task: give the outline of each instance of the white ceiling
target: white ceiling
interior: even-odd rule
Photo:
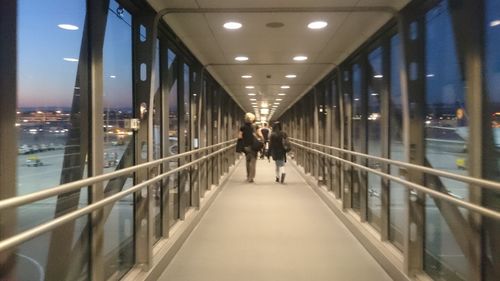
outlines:
[[[273,103],[276,98],[283,98],[273,117],[278,116],[304,94],[323,77],[364,42],[391,18],[391,14],[380,12],[337,12],[333,13],[195,13],[169,14],[163,18],[187,46],[217,80],[235,99],[247,111],[253,111],[249,98],[257,98],[260,107],[261,102]],[[369,7],[378,6],[389,7],[399,10],[411,0],[148,0],[157,11],[167,8],[273,8],[299,7],[303,8],[322,7]],[[307,24],[315,20],[322,20],[328,22],[328,26],[321,30],[309,30]],[[244,26],[238,30],[225,30],[222,25],[228,21],[238,21]],[[270,22],[280,22],[284,24],[283,28],[269,28],[264,25]],[[295,62],[291,59],[297,55],[305,55],[309,59],[305,62]],[[249,57],[248,62],[235,62],[234,57],[241,55]],[[284,78],[285,74],[296,74],[298,78],[292,79]],[[240,77],[248,73],[254,77],[248,80]],[[291,89],[281,90],[280,85],[289,85]],[[248,85],[256,86],[254,90],[244,89]],[[255,97],[247,96],[250,92],[257,93]],[[277,96],[278,93],[286,93],[286,96]]]

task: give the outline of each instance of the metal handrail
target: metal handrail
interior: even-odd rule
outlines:
[[[315,146],[329,149],[334,150],[340,152],[362,157],[373,160],[414,170],[420,171],[425,173],[448,178],[455,180],[460,181],[474,185],[492,189],[500,192],[500,183],[488,180],[467,176],[452,173],[427,167],[400,161],[388,159],[384,158],[361,153],[336,147],[324,145],[322,144],[309,142],[292,138],[289,139],[295,141]]]
[[[435,190],[422,185],[417,184],[383,172],[352,162],[336,156],[331,155],[313,148],[307,147],[296,142],[290,141],[295,145],[314,152],[325,157],[337,160],[352,166],[372,173],[395,182],[397,182],[405,186],[422,192],[432,197],[440,199],[461,207],[465,208],[496,220],[500,220],[500,212],[495,211],[475,204],[458,199],[452,196]]]
[[[56,218],[50,221],[37,226],[8,238],[0,241],[0,252],[19,245],[27,241],[67,223],[113,203],[127,196],[161,180],[166,177],[195,165],[227,150],[232,148],[237,144],[233,144],[224,148],[223,148],[183,165],[168,171],[153,178],[133,186],[130,188],[122,191],[91,204]]]
[[[186,157],[196,153],[201,153],[214,148],[236,141],[236,138],[228,141],[190,151],[141,164],[125,168],[109,173],[64,184],[54,187],[42,190],[29,194],[6,199],[0,201],[0,211],[5,210],[3,209],[18,207],[24,205],[69,192],[89,186],[93,184],[133,173],[140,169],[147,168],[161,164],[168,161],[174,160],[178,158]]]

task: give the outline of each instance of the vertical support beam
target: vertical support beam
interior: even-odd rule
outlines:
[[[89,116],[91,121],[89,125],[89,141],[90,147],[89,160],[89,176],[95,176],[103,173],[104,133],[103,132],[103,119],[102,115],[103,111],[103,50],[107,19],[109,3],[109,1],[104,1],[90,0],[88,11],[89,15],[88,20],[89,37],[82,40],[89,40],[89,74],[90,80],[88,86],[90,90],[89,101]],[[91,218],[91,245],[90,266],[89,270],[92,280],[105,280],[104,257],[104,229],[106,220],[102,209],[92,213]],[[104,199],[104,190],[102,182],[92,185],[90,192],[90,201],[95,202]]]
[[[154,81],[155,69],[153,62],[155,61],[156,51],[155,47],[156,43],[157,33],[152,29],[155,25],[155,14],[148,9],[139,9],[138,13],[134,15],[132,24],[133,63],[134,91],[134,117],[140,119],[141,123],[140,129],[135,134],[135,164],[141,164],[153,159],[153,143],[152,130],[155,89],[152,89],[152,81]],[[142,266],[143,270],[148,270],[152,260],[152,248],[154,240],[154,211],[153,186],[151,185],[136,193],[134,197],[135,210],[134,214],[135,234],[135,257],[136,263]],[[141,170],[135,173],[134,181],[137,184],[145,181],[154,175],[152,170]],[[144,67],[146,77],[144,77]]]
[[[388,159],[389,155],[390,129],[389,130],[390,110],[390,99],[389,82],[391,78],[390,75],[390,38],[385,38],[382,44],[383,49],[382,60],[382,67],[383,77],[381,91],[380,95],[381,99],[381,149],[382,157]],[[382,177],[381,188],[381,238],[383,242],[389,240],[390,222],[390,194],[389,181]],[[381,164],[381,171],[384,173],[390,173],[390,167],[386,164]]]
[[[318,92],[317,87],[314,87],[312,97],[312,104],[314,115],[313,115],[312,138],[312,142],[317,143],[319,143],[319,131],[320,127],[319,122],[319,112],[318,107],[319,109]],[[315,153],[311,153],[312,159],[312,164],[313,168],[312,173],[316,180],[319,180],[320,175],[319,170],[320,157],[319,155]]]
[[[406,161],[413,164],[421,165],[425,164],[424,153],[424,123],[425,119],[424,112],[424,101],[425,87],[423,79],[424,71],[424,21],[421,19],[409,22],[407,16],[400,14],[398,17],[398,29],[401,39],[401,44],[400,73],[403,119],[403,139]],[[408,210],[407,219],[408,223],[404,238],[404,261],[406,273],[410,276],[414,276],[423,270],[424,244],[425,209],[425,195],[420,192],[408,189],[406,198],[408,206]],[[410,171],[407,176],[409,181],[419,184],[423,184],[423,174],[416,171]],[[414,24],[415,31],[415,38],[411,39],[409,35],[410,24]],[[410,80],[410,75],[414,78]],[[411,68],[412,73],[409,72]]]
[[[361,153],[367,153],[367,149],[368,145],[367,138],[368,132],[367,134],[368,124],[367,123],[368,113],[368,59],[366,54],[363,54],[360,62],[361,74],[361,118],[360,123],[361,129],[360,133],[361,143]],[[354,184],[357,184],[359,189],[360,197],[359,201],[360,207],[360,218],[362,222],[367,221],[368,217],[368,174],[366,171],[362,171],[354,169],[354,174],[358,176],[354,178]],[[365,166],[369,165],[368,164],[368,160],[364,158],[359,158],[355,161]]]
[[[13,0],[2,1],[2,7],[0,10],[0,34],[2,34],[2,40],[0,40],[0,74],[0,104],[3,105],[0,115],[0,200],[10,198],[16,196],[16,161],[11,161],[17,158],[17,135],[15,127],[16,120],[17,88],[17,1]],[[6,251],[0,252],[0,280],[15,280],[15,255],[16,249],[14,248]],[[0,212],[0,240],[5,239],[15,234],[16,218],[16,212],[14,208]]]
[[[159,59],[160,67],[160,82],[162,101],[162,108],[161,112],[162,116],[162,130],[161,128],[162,135],[161,139],[162,145],[162,158],[170,156],[170,141],[168,133],[169,131],[169,111],[170,113],[169,106],[170,103],[169,98],[169,79],[167,74],[168,72],[168,49],[167,40],[162,36],[160,36],[160,61]],[[170,195],[168,183],[170,179],[166,178],[161,182],[162,196],[162,237],[167,238],[169,237],[170,229],[170,210],[169,205]],[[162,164],[162,172],[167,172],[169,168],[169,163]],[[158,28],[157,26],[153,26],[153,28]]]
[[[186,124],[185,120],[186,116],[185,105],[184,103],[189,101],[185,101],[184,90],[185,92],[185,81],[184,66],[185,62],[180,56],[179,52],[177,58],[178,62],[177,67],[178,78],[177,89],[178,96],[177,100],[178,118],[178,152],[181,153],[186,152],[187,141],[185,137],[185,133],[189,136],[188,128],[186,128]],[[186,169],[178,173],[178,180],[179,188],[178,192],[179,200],[179,216],[180,220],[185,220],[185,217],[188,204],[188,199],[186,195],[186,186],[188,179],[189,169]],[[182,157],[178,159],[180,167],[186,163],[186,157]]]

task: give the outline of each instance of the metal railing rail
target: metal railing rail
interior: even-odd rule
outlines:
[[[318,147],[334,150],[341,153],[346,153],[351,155],[358,156],[380,162],[398,166],[419,171],[429,174],[444,177],[478,186],[495,190],[500,192],[500,183],[488,180],[467,176],[452,173],[427,167],[389,159],[370,155],[348,150],[343,149],[336,147],[324,145],[322,144],[309,142],[292,138],[290,140]]]
[[[89,205],[56,218],[46,223],[37,226],[0,241],[0,252],[11,248],[21,244],[40,235],[56,228],[64,224],[77,219],[82,216],[87,215],[97,210],[105,207],[125,197],[130,194],[140,191],[141,189],[153,184],[173,174],[181,171],[201,162],[235,147],[234,139],[233,144],[223,148],[183,165],[168,171],[155,177],[110,196]],[[230,141],[212,146],[213,147],[228,143]],[[137,165],[136,167],[140,166],[144,167],[144,165]],[[210,147],[206,147],[205,149],[210,149]],[[167,159],[168,157],[160,160]],[[154,162],[158,163],[159,160]]]
[[[236,143],[236,138],[228,141],[213,145],[170,156],[164,158],[141,164],[125,168],[112,172],[60,185],[55,187],[44,189],[40,191],[29,194],[6,199],[0,201],[0,211],[4,210],[4,209],[17,207],[66,193],[79,189],[87,187],[96,183],[104,181],[122,176],[131,174],[141,169],[152,167],[162,164],[165,162],[174,160],[180,158],[190,156],[197,153],[201,153],[231,143]]]
[[[328,158],[334,159],[365,171],[375,174],[382,177],[401,184],[408,188],[411,188],[422,192],[434,198],[441,199],[449,203],[465,208],[496,220],[500,220],[500,212],[495,211],[476,204],[475,204],[458,199],[450,195],[443,193],[422,185],[417,184],[383,172],[367,167],[321,151],[300,144],[294,141],[291,141],[292,144],[297,146]],[[364,155],[367,156],[372,157],[374,156]]]

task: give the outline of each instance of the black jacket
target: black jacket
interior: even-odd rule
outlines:
[[[286,152],[283,146],[283,139],[287,137],[286,133],[281,131],[277,132],[273,131],[270,138],[269,147],[269,153],[275,161],[280,160],[285,160],[286,162]]]

